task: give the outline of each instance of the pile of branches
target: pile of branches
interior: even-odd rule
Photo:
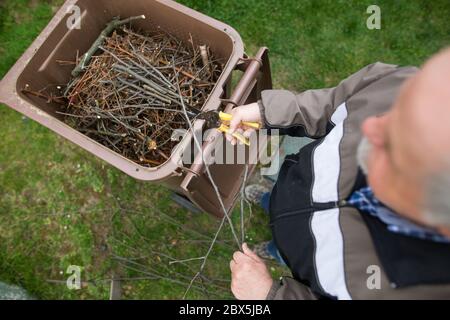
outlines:
[[[150,167],[159,166],[167,160],[173,148],[179,141],[173,138],[173,130],[189,128],[183,108],[182,98],[191,122],[199,112],[209,96],[223,69],[223,65],[215,59],[208,47],[195,45],[192,37],[186,45],[170,34],[163,32],[150,33],[136,32],[125,26],[132,18],[121,21],[115,20],[110,23],[90,50],[77,61],[77,66],[72,73],[73,78],[68,85],[64,93],[64,98],[67,102],[63,110],[59,113],[64,115],[64,121],[77,130],[140,165]]]

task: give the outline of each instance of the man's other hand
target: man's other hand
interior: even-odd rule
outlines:
[[[240,300],[265,300],[272,286],[273,280],[267,269],[264,261],[248,248],[247,244],[244,243],[242,247],[243,252],[238,251],[234,253],[233,258],[230,263],[230,267],[232,274],[231,290],[235,297]]]

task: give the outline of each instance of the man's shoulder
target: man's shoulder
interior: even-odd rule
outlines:
[[[365,76],[370,77],[377,77],[387,76],[393,73],[408,73],[412,72],[413,73],[418,72],[419,68],[415,66],[403,66],[378,61],[364,67],[363,69]]]

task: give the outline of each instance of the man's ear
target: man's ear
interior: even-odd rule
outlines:
[[[384,115],[379,117],[375,116],[370,117],[365,120],[362,125],[361,129],[364,135],[372,145],[379,147],[384,146],[384,133],[385,119],[386,115]]]

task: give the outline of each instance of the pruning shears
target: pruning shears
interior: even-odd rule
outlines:
[[[201,113],[197,116],[198,119],[202,119],[206,121],[206,128],[217,128],[220,132],[225,133],[229,133],[230,128],[229,126],[233,116],[230,114],[213,110],[214,111],[209,111]],[[251,141],[239,133],[235,132],[232,135],[232,136],[249,147]],[[244,122],[244,120],[241,124],[247,127],[252,128],[257,130],[261,129],[262,125],[257,122]]]

